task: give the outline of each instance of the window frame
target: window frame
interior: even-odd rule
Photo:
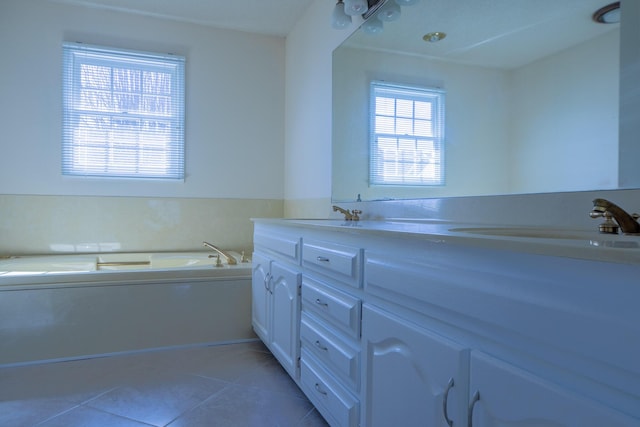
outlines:
[[[171,180],[184,180],[185,174],[185,58],[177,55],[152,53],[71,42],[64,42],[63,47],[63,109],[62,174],[66,176],[108,178]],[[82,66],[108,69],[109,77],[99,83],[105,86],[98,89],[83,81]],[[138,80],[130,79],[128,87],[118,89],[114,72],[124,73],[129,77],[135,73]],[[102,106],[82,98],[93,92],[102,97]],[[128,97],[132,99],[137,98],[128,105],[124,100]]]
[[[369,186],[418,187],[439,187],[445,185],[445,91],[439,88],[407,85],[374,80],[370,82],[369,165]],[[412,177],[397,171],[394,178],[390,176],[385,176],[385,164],[398,170],[416,168],[432,165],[432,177],[425,177],[428,173],[416,174]],[[385,97],[380,95],[386,95],[394,100],[394,115],[378,114],[376,99]],[[423,118],[416,118],[415,102],[427,102],[431,107],[430,121]],[[409,101],[413,102],[413,115],[398,116],[397,100]],[[385,161],[385,155],[382,151],[380,138],[385,138],[390,145],[395,139],[396,147],[396,154],[390,153]],[[380,132],[376,117],[386,117],[389,121],[393,120],[394,127],[392,131]],[[416,134],[416,121],[423,122],[431,122],[431,136]],[[412,123],[413,133],[397,133],[399,119]],[[402,158],[401,152],[412,154],[418,161],[408,161]],[[406,150],[399,147],[401,143],[410,144],[414,145],[413,149]],[[432,145],[430,149],[418,148],[419,143],[425,147]],[[427,123],[420,123],[424,126],[429,127]],[[419,160],[425,157],[430,160]]]

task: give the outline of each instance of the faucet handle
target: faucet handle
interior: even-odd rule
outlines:
[[[612,215],[607,211],[602,212],[598,211],[593,211],[589,213],[591,218],[598,218],[602,217],[606,220],[600,224],[599,224],[598,228],[600,233],[607,234],[618,234],[619,228],[618,224],[614,221]]]

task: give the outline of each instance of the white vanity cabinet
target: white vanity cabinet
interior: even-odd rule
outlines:
[[[410,242],[372,240],[367,246],[364,272],[365,302],[363,311],[364,393],[363,402],[364,426],[388,425],[394,418],[404,425],[417,425],[419,419],[428,419],[427,425],[442,426],[505,427],[534,426],[539,427],[640,426],[640,420],[602,403],[602,398],[622,409],[637,410],[640,366],[629,354],[640,356],[638,340],[628,339],[639,331],[638,325],[623,322],[625,317],[637,318],[632,304],[606,292],[637,295],[638,277],[624,274],[633,270],[624,266],[598,265],[575,260],[506,253],[502,251],[480,251],[462,247],[448,248],[435,241],[413,246]],[[611,280],[604,293],[602,285],[613,272],[621,273],[616,280]],[[385,401],[397,402],[382,409],[378,405]],[[453,387],[447,388],[448,377],[454,378]]]
[[[469,427],[517,427],[525,425],[540,427],[636,427],[640,425],[640,420],[624,416],[618,412],[607,408],[596,402],[578,395],[549,381],[478,351],[473,351],[471,357],[470,397],[469,415],[471,419]]]
[[[284,365],[295,360],[296,345],[274,344],[272,337],[292,337],[299,333],[300,375],[296,382],[332,427],[367,427],[399,425],[490,427],[640,427],[640,265],[604,262],[527,252],[523,241],[510,250],[508,242],[482,242],[450,239],[445,235],[389,231],[379,224],[315,223],[295,220],[256,223],[256,253],[254,257],[254,328]],[[295,308],[295,291],[281,301],[283,316],[279,322],[273,322],[273,297],[267,296],[275,265],[286,266],[295,277],[302,271],[298,315]]]
[[[364,413],[362,425],[383,427],[396,425],[445,427],[454,425],[461,426],[466,424],[467,410],[469,349],[408,321],[376,307],[365,304],[363,308],[363,370],[367,374],[363,382]]]
[[[270,233],[255,235],[254,242],[256,249],[253,254],[252,263],[252,325],[256,333],[267,346],[289,374],[295,379],[299,379],[299,368],[300,346],[299,337],[300,311],[301,273],[299,264],[300,254],[300,238],[293,235]]]

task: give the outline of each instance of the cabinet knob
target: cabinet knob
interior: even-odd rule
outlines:
[[[326,257],[321,256],[317,256],[316,259],[319,262],[323,262],[327,263],[330,262],[330,259]]]

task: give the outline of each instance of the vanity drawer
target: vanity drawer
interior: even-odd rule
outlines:
[[[303,312],[301,318],[300,336],[303,348],[314,354],[318,360],[330,370],[338,375],[342,381],[356,391],[359,389],[358,384],[360,361],[359,351],[355,349],[337,336],[305,312]]]
[[[326,321],[330,324],[338,328],[348,335],[358,339],[360,338],[361,301],[360,299],[331,287],[325,285],[308,277],[303,275],[303,280],[301,293],[302,305],[302,309],[310,311]]]
[[[301,260],[301,238],[297,236],[291,236],[283,234],[273,233],[266,233],[256,232],[254,235],[254,245],[278,256],[281,258],[299,265]]]
[[[328,422],[331,426],[348,427],[356,427],[359,423],[359,401],[349,392],[341,386],[316,363],[311,355],[303,349],[301,355],[301,387],[309,399]]]
[[[306,240],[303,244],[303,253],[302,260],[303,266],[320,273],[344,282],[352,286],[360,287],[361,283],[362,255],[362,250],[358,248],[326,242],[315,241],[311,240]]]

